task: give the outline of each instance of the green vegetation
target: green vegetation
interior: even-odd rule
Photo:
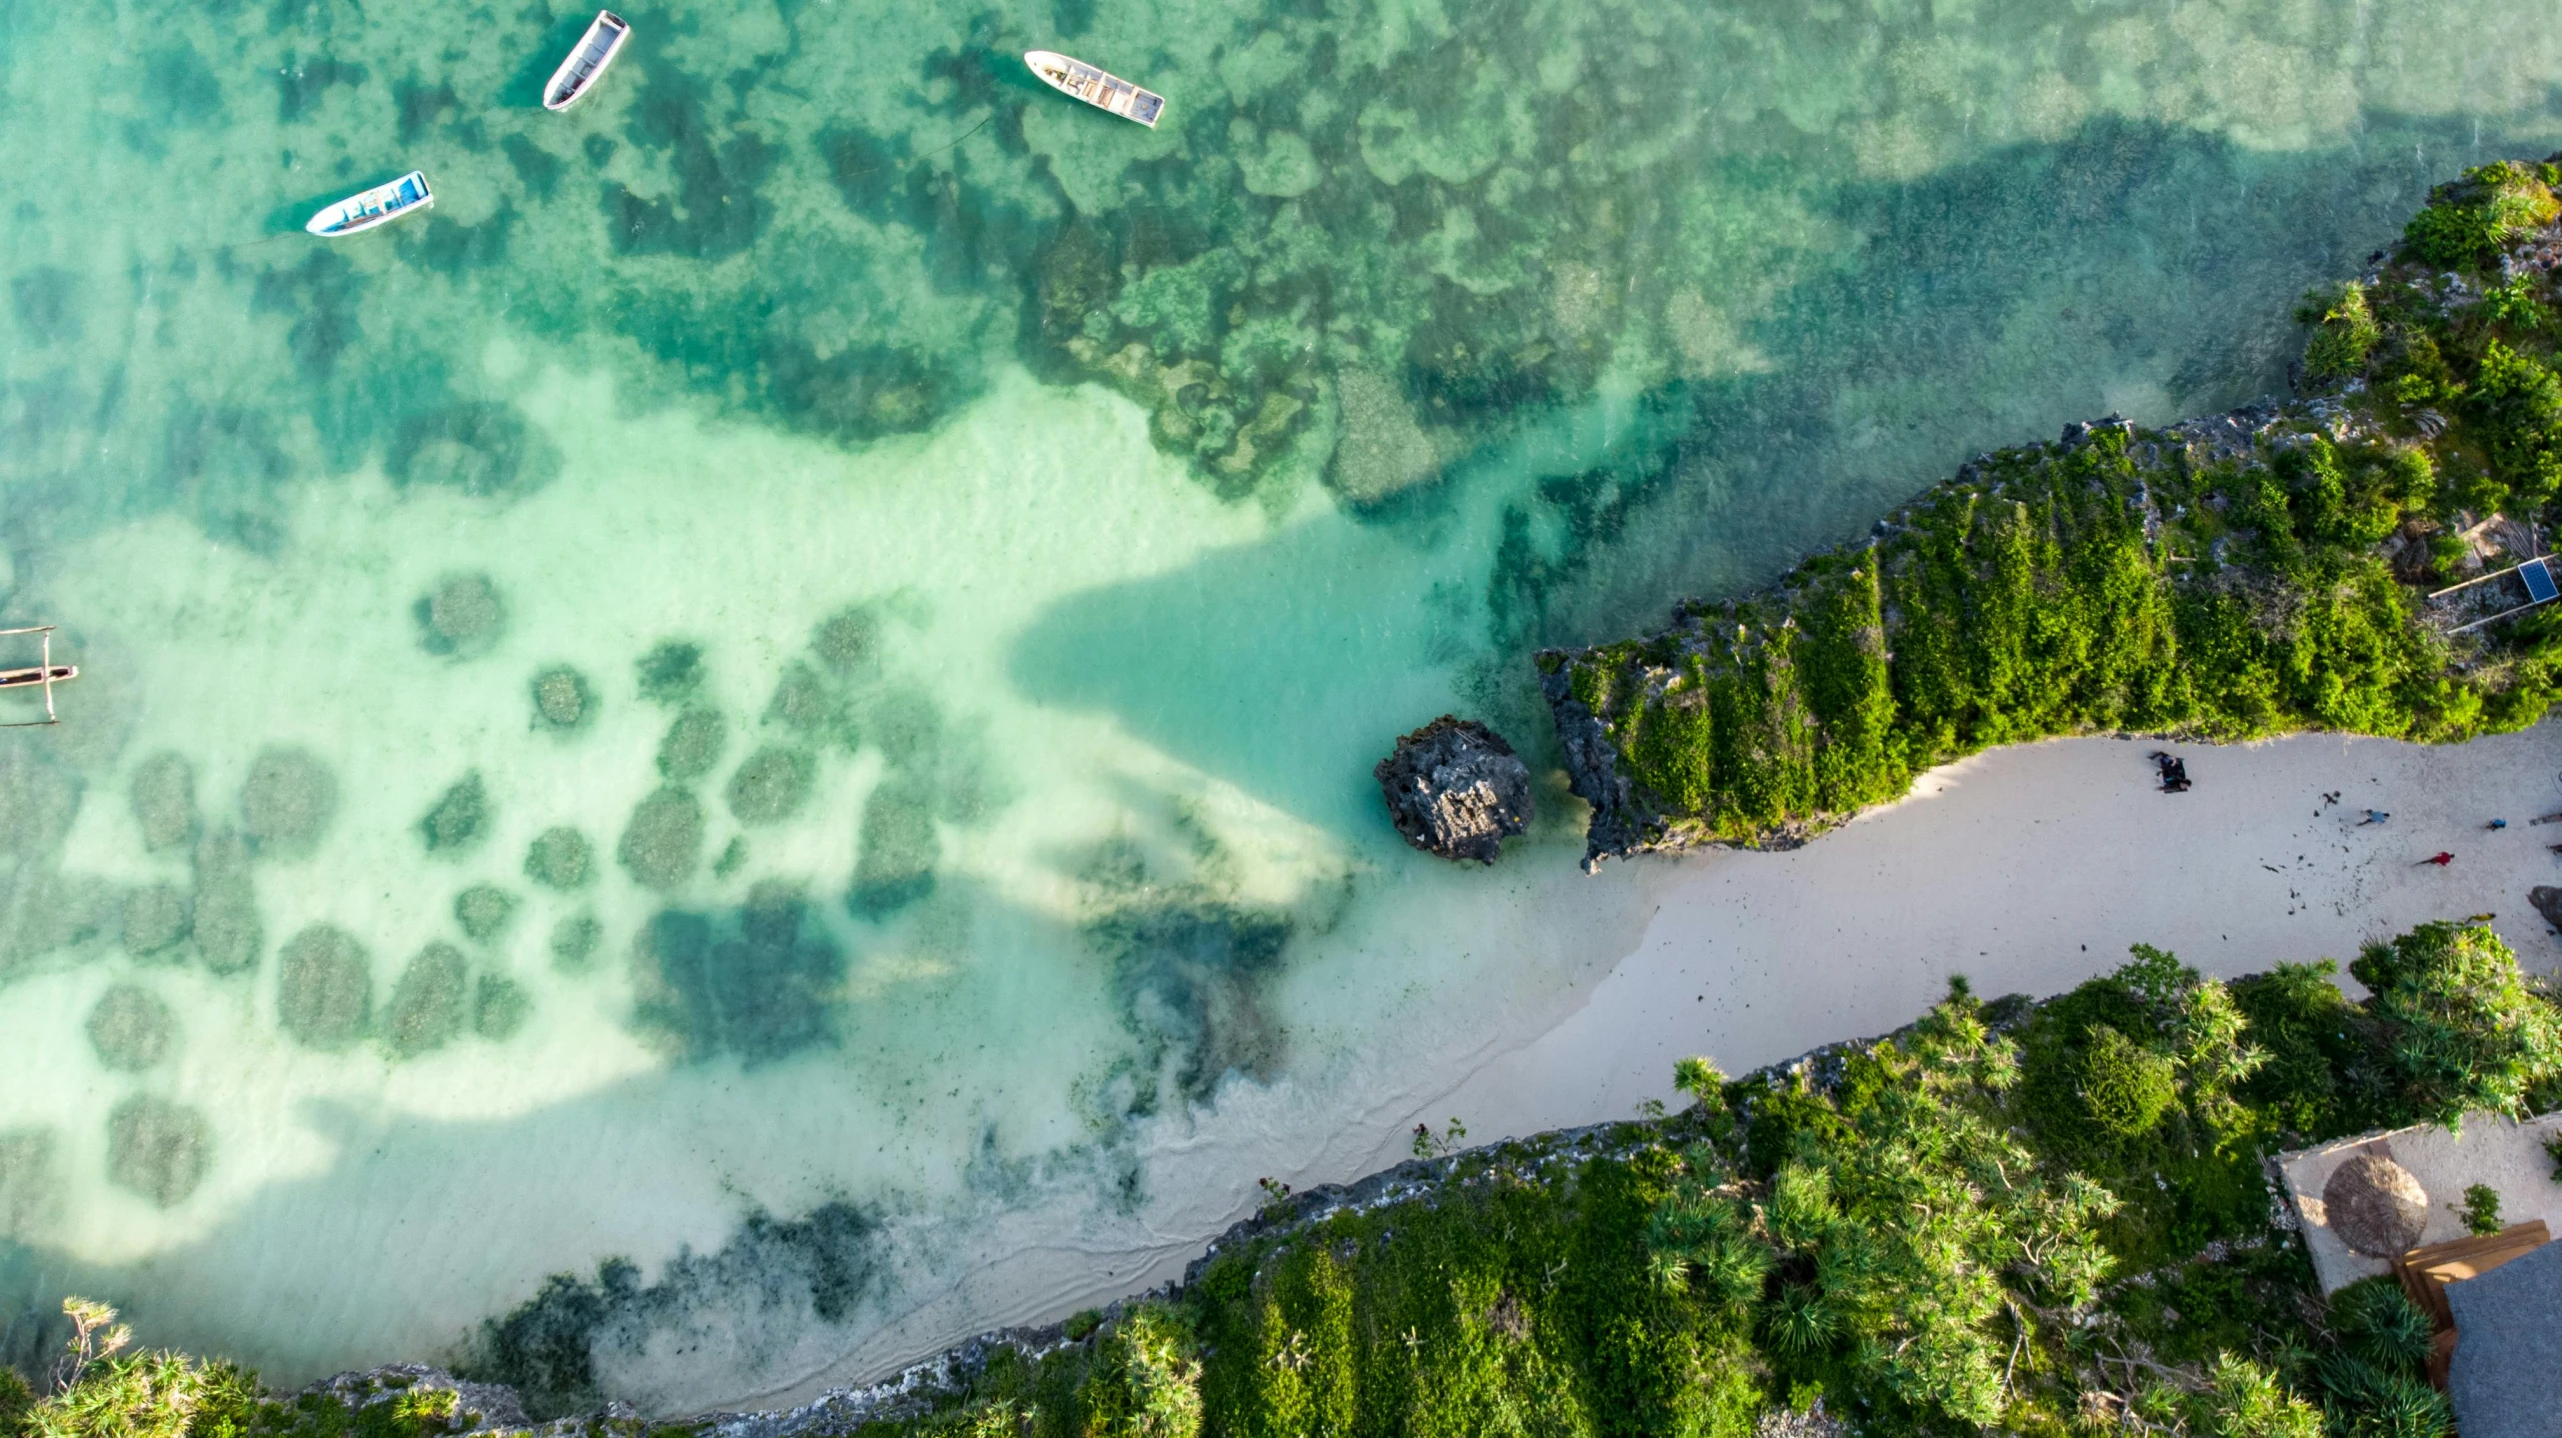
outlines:
[[[2505,1227],[2501,1213],[2501,1204],[2498,1192],[2488,1185],[2478,1183],[2467,1186],[2460,1210],[2469,1233],[2479,1236],[2497,1234]]]
[[[1072,1319],[1040,1354],[1003,1344],[921,1415],[855,1429],[871,1438],[1199,1438],[1203,1435],[1625,1435],[1745,1438],[1774,1413],[1819,1411],[1866,1434],[2190,1434],[2234,1438],[2447,1438],[2452,1417],[2424,1377],[2430,1322],[2386,1279],[2319,1298],[2300,1242],[2273,1223],[2262,1154],[2466,1104],[2514,1112],[2562,1095],[2562,997],[2526,981],[2489,929],[2436,924],[2368,948],[2354,966],[2374,997],[2353,1004],[2330,981],[2331,965],[2298,965],[2224,985],[2142,945],[2120,969],[2049,1001],[1979,1001],[1961,980],[1918,1022],[1886,1040],[1843,1045],[1733,1081],[1699,1058],[1677,1066],[1681,1113],[1449,1155],[1457,1134],[1425,1130],[1392,1198],[1354,1202],[1267,1182],[1263,1216],[1194,1270],[1185,1288]],[[261,1396],[240,1370],[166,1355],[120,1360],[91,1333],[91,1366],[38,1396],[0,1381],[0,1438],[430,1438],[456,1425],[450,1390]],[[2479,1189],[2465,1199],[2475,1227],[2496,1223],[2497,1197]]]
[[[1962,984],[1907,1031],[1729,1082],[1704,1060],[1684,1061],[1675,1078],[1694,1103],[1677,1115],[1438,1159],[1410,1199],[1333,1207],[1278,1191],[1259,1226],[1206,1261],[1178,1295],[1078,1323],[1071,1343],[1035,1361],[1005,1349],[932,1419],[874,1426],[871,1433],[1748,1435],[1773,1411],[1821,1409],[1864,1433],[2371,1435],[2443,1438],[2452,1418],[2423,1375],[2430,1325],[2388,1280],[2355,1285],[2323,1303],[2299,1242],[2272,1223],[2261,1154],[2437,1110],[2450,1066],[2478,1060],[2496,1071],[2453,1086],[2511,1110],[2562,1080],[2555,997],[2518,981],[2514,960],[2487,929],[2434,925],[2369,949],[2358,965],[2395,985],[2353,1004],[2313,965],[2223,985],[2146,946],[2119,970],[2048,1002],[1979,1002]],[[2407,1056],[2415,993],[2475,996],[2438,1009],[2435,1056]]]
[[[1987,454],[1883,523],[1873,541],[1813,556],[1768,591],[1721,603],[1685,605],[1660,636],[1539,656],[1556,720],[1574,752],[1608,757],[1575,764],[1575,791],[1595,803],[1595,856],[1704,843],[1789,844],[1906,792],[1916,773],[1987,747],[2071,733],[2137,732],[2229,741],[2315,728],[2444,743],[2533,723],[2562,691],[2562,617],[2542,611],[2486,630],[2454,633],[2474,613],[2430,608],[2427,594],[2532,548],[2493,518],[2550,524],[2562,489],[2562,300],[2542,265],[2502,265],[2561,210],[2555,167],[2496,164],[2439,188],[2391,261],[2372,275],[2311,296],[2297,316],[2312,327],[2301,372],[2313,397],[2243,423],[2204,421],[2156,432],[2114,422],[2069,430],[2064,441]]]

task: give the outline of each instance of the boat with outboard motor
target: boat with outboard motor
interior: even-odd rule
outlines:
[[[343,237],[372,229],[402,216],[427,209],[433,205],[433,194],[422,171],[413,171],[395,180],[366,190],[322,209],[307,222],[306,231],[318,237]]]
[[[1052,87],[1102,109],[1154,129],[1165,104],[1163,97],[1086,63],[1055,52],[1037,50],[1026,53],[1025,60],[1035,74]]]

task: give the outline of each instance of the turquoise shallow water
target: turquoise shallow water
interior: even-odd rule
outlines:
[[[0,1294],[31,1315],[70,1285],[123,1301],[152,1339],[225,1349],[287,1378],[462,1345],[485,1316],[519,1313],[487,1361],[570,1402],[587,1386],[692,1408],[861,1371],[968,1327],[1056,1310],[1247,1207],[1258,1173],[1338,1173],[1486,1048],[1547,1023],[1644,918],[1643,875],[1573,876],[1576,816],[1552,784],[1544,830],[1494,872],[1458,874],[1400,848],[1366,775],[1395,733],[1458,706],[1540,744],[1526,649],[1625,632],[1847,534],[1972,451],[2110,408],[2158,421],[2282,385],[2291,298],[2383,242],[2429,183],[2478,158],[2554,147],[2562,33],[2527,3],[1191,4],[683,3],[626,10],[637,37],[593,100],[564,118],[534,100],[587,14],[557,7],[304,0],[69,6],[0,0],[0,622],[54,622],[83,668],[58,729],[0,731]],[[1170,97],[1153,133],[1044,92],[1016,56],[1039,44],[1102,63]],[[299,233],[318,204],[416,166],[437,185],[432,214],[336,244]]]

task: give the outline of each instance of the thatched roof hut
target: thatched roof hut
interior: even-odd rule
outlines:
[[[2390,1157],[2370,1152],[2355,1155],[2337,1168],[2325,1184],[2322,1197],[2328,1227],[2354,1252],[2372,1257],[2396,1257],[2418,1243],[2428,1219],[2428,1196],[2414,1176]]]

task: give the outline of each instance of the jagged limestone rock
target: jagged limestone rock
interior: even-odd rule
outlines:
[[[1393,753],[1374,767],[1394,826],[1416,848],[1456,861],[1495,862],[1503,839],[1524,832],[1533,812],[1530,775],[1507,741],[1482,724],[1445,715],[1399,740]]]

